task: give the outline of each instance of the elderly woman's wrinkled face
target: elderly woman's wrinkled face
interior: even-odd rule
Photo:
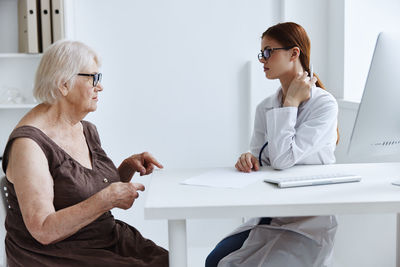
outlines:
[[[75,111],[86,112],[92,112],[97,109],[98,93],[104,89],[100,81],[94,88],[93,83],[94,76],[81,76],[77,75],[76,78],[75,83],[73,88],[71,88],[66,98],[67,101],[74,106]],[[95,74],[99,72],[98,66],[94,60],[88,66],[79,73],[91,74]]]

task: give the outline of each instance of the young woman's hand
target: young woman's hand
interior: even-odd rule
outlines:
[[[237,170],[244,172],[251,172],[251,170],[258,171],[259,169],[259,163],[258,159],[248,152],[249,153],[243,153],[239,158],[235,166]]]
[[[310,76],[309,78],[307,72],[299,72],[295,78],[292,81],[290,85],[286,94],[285,100],[283,104],[284,107],[297,107],[303,102],[309,99],[310,97],[310,93],[311,89],[315,84],[318,78],[314,77],[310,80]]]

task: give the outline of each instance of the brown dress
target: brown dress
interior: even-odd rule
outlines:
[[[5,223],[7,233],[5,241],[8,265],[11,267],[16,266],[47,266],[51,267],[62,266],[94,266],[98,267],[105,266],[109,267],[118,266],[168,266],[168,252],[142,236],[135,228],[121,221],[114,219],[110,211],[103,214],[97,219],[71,236],[57,243],[46,245],[42,245],[31,236],[24,223],[18,203],[13,184],[6,180],[9,206]],[[92,159],[92,169],[86,168],[70,156],[45,134],[37,128],[30,126],[22,126],[14,130],[10,136],[3,155],[3,170],[6,171],[11,145],[16,138],[25,137],[32,139],[41,147],[48,161],[49,169],[54,181],[54,206],[56,211],[76,204],[88,198],[114,182],[121,181],[117,169],[101,147],[100,140],[95,126],[88,122],[82,121],[85,136]]]

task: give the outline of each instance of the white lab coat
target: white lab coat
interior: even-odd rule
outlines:
[[[299,164],[331,164],[335,162],[334,152],[337,138],[337,123],[338,107],[335,99],[329,92],[317,87],[312,87],[310,99],[304,102],[298,107],[281,107],[282,94],[281,88],[273,95],[267,98],[259,104],[256,110],[254,130],[250,146],[251,152],[258,160],[261,147],[268,141],[268,144],[264,150],[262,156],[263,165],[270,165],[276,169],[284,169]],[[218,267],[252,266],[265,267],[279,267],[283,266],[312,267],[329,266],[333,248],[333,243],[337,225],[335,216],[319,216],[317,217],[279,217],[273,218],[270,225],[258,225],[260,218],[252,218],[234,231],[230,235],[251,229],[249,236],[241,248],[225,257],[219,262]]]

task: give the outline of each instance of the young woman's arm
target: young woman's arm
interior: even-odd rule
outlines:
[[[276,169],[283,169],[291,167],[301,160],[321,150],[321,148],[331,145],[333,147],[332,154],[335,146],[337,135],[336,129],[337,125],[338,106],[333,97],[327,95],[322,97],[320,102],[317,107],[313,107],[310,117],[295,129],[297,121],[297,107],[284,107],[271,110],[266,113],[268,138],[269,142],[268,147],[271,166]]]

